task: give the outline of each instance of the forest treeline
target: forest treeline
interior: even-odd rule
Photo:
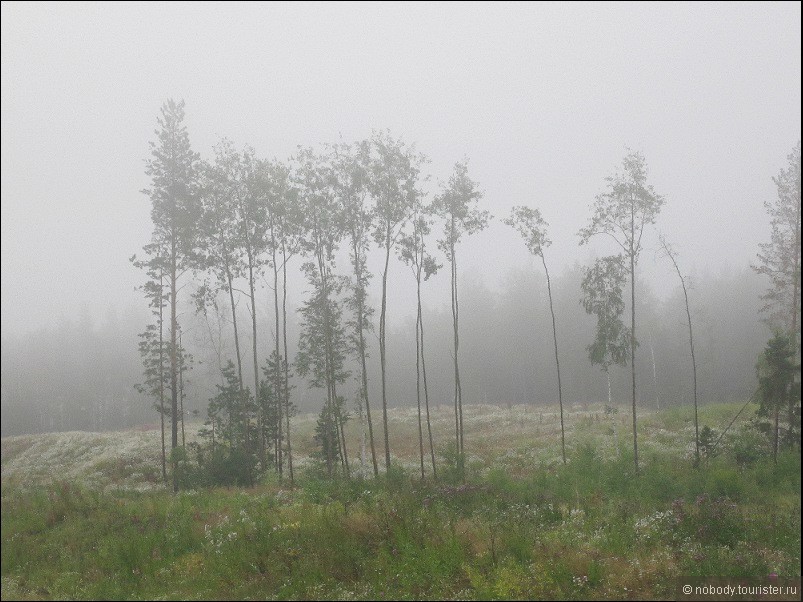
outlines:
[[[24,335],[6,336],[2,343],[2,436],[52,431],[121,429],[159,423],[151,401],[133,388],[143,377],[137,342],[144,315],[138,312],[110,312],[93,320],[87,311],[83,316],[53,328],[40,328]],[[468,403],[552,405],[558,400],[550,345],[551,327],[544,276],[533,267],[510,269],[499,289],[493,289],[471,274],[464,274],[465,308],[461,317],[461,365],[465,371],[464,394]],[[746,400],[756,388],[755,362],[769,335],[759,313],[765,281],[747,267],[738,271],[696,275],[691,297],[699,328],[700,396],[703,403]],[[651,409],[690,403],[692,390],[681,290],[661,301],[646,283],[640,281],[644,330],[647,339],[638,362],[640,404]],[[569,404],[608,401],[605,375],[588,361],[586,348],[594,328],[594,318],[585,313],[580,303],[581,266],[573,266],[554,276],[554,294],[559,305],[558,326],[562,335],[561,359],[565,365],[564,394]],[[189,318],[185,345],[196,361],[187,376],[185,408],[191,420],[196,409],[202,419],[211,393],[220,382],[216,353],[211,349],[207,322],[188,305],[182,309]],[[423,311],[431,368],[428,372],[431,399],[437,404],[453,403],[450,345],[451,317],[448,303],[433,307],[426,304]],[[395,321],[388,334],[389,389],[393,407],[408,407],[415,404],[415,358],[414,315]],[[295,401],[301,413],[320,410],[321,396],[294,376]],[[612,370],[614,403],[623,405],[628,402],[627,368]],[[297,345],[298,329],[294,306],[290,307],[289,333],[291,348]],[[373,352],[368,365],[370,382],[378,381],[378,359]],[[344,392],[353,398],[357,382],[350,382]],[[270,340],[265,340],[259,352],[269,353]],[[654,381],[650,344],[655,357],[656,377]],[[231,352],[233,342],[224,340],[224,351]],[[376,338],[369,344],[375,352]]]
[[[361,456],[369,445],[374,474],[391,470],[387,409],[399,405],[417,405],[421,472],[436,475],[435,448],[429,418],[431,404],[448,404],[454,411],[454,448],[460,473],[465,452],[463,409],[464,403],[556,403],[560,412],[562,455],[565,463],[564,403],[627,402],[630,407],[635,468],[638,472],[637,408],[691,403],[696,410],[699,402],[755,397],[773,426],[775,451],[782,436],[791,443],[800,408],[792,382],[799,372],[800,232],[800,146],[777,178],[779,202],[764,202],[771,217],[772,235],[749,270],[731,277],[692,278],[667,240],[661,235],[661,253],[678,274],[678,294],[660,303],[643,279],[644,233],[655,229],[665,198],[652,188],[644,155],[630,151],[597,196],[577,235],[581,246],[605,238],[616,253],[557,274],[549,272],[549,223],[536,206],[515,206],[508,217],[481,211],[482,188],[470,178],[467,159],[456,163],[451,177],[431,196],[424,191],[426,155],[383,130],[365,140],[300,149],[288,162],[261,159],[252,148],[221,139],[207,161],[192,149],[184,120],[184,104],[170,100],[163,106],[146,168],[153,226],[152,240],[131,261],[147,278],[142,288],[152,313],[137,345],[143,371],[137,380],[115,378],[123,363],[104,373],[97,364],[76,370],[87,383],[76,387],[81,413],[20,410],[43,389],[41,360],[32,382],[7,365],[21,357],[3,344],[4,435],[8,416],[26,415],[27,429],[75,428],[64,420],[110,429],[110,421],[137,422],[130,391],[110,392],[123,380],[156,409],[162,432],[162,473],[166,480],[170,463],[174,491],[178,488],[179,464],[186,461],[184,423],[191,412],[205,420],[205,446],[193,444],[199,467],[236,474],[235,482],[252,485],[255,474],[270,468],[293,479],[291,418],[300,408],[320,411],[315,438],[325,473],[349,475],[354,444],[346,441],[344,423],[353,418],[361,423]],[[460,243],[485,227],[492,217],[498,217],[521,236],[522,255],[532,257],[531,269],[514,272],[497,293],[461,270]],[[416,291],[415,317],[407,324],[387,323],[389,265],[399,260],[411,268]],[[420,302],[430,276],[449,267],[450,306]],[[104,363],[111,354],[97,354],[106,339],[78,332],[78,338],[93,338],[84,355]],[[288,305],[288,284],[299,271],[305,282],[297,308]],[[368,253],[382,254],[383,266],[373,274],[369,270]],[[69,403],[61,380],[55,404]],[[761,318],[776,332],[761,356],[769,334]],[[109,405],[128,408],[115,415]]]

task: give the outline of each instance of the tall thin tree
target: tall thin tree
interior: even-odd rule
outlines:
[[[184,101],[177,103],[170,98],[162,107],[156,131],[157,141],[150,143],[151,157],[146,162],[146,173],[151,179],[151,187],[142,191],[150,197],[152,205],[151,216],[154,227],[152,242],[165,250],[166,275],[168,283],[170,308],[170,343],[171,435],[171,449],[178,448],[178,375],[179,367],[177,338],[178,334],[177,299],[182,277],[192,269],[196,249],[199,208],[197,189],[197,178],[198,154],[192,151],[184,119]],[[173,491],[178,491],[177,473],[173,469]]]
[[[680,280],[684,296],[685,306],[688,324],[690,352],[693,372],[693,389],[694,411],[695,435],[695,466],[699,466],[700,458],[699,424],[698,413],[698,395],[697,368],[695,356],[692,322],[689,304],[689,300],[687,282],[681,271],[677,262],[677,255],[662,234],[659,238],[661,247],[666,255],[671,261]]]
[[[423,374],[424,397],[429,446],[432,465],[433,478],[437,479],[437,474],[429,402],[424,345],[424,333],[421,297],[421,282],[427,280],[442,267],[428,252],[426,246],[426,237],[431,233],[432,223],[432,208],[417,202],[414,210],[410,230],[401,240],[401,259],[411,267],[416,283],[417,310],[416,315],[416,386],[421,478],[425,478],[424,459],[424,450],[421,405],[421,379]]]
[[[664,202],[663,197],[655,193],[651,185],[647,184],[647,170],[646,161],[640,152],[630,152],[623,160],[623,171],[607,178],[608,190],[598,195],[592,208],[593,212],[589,225],[580,231],[581,245],[588,243],[593,236],[602,234],[612,238],[623,251],[630,264],[631,300],[631,318],[630,337],[632,389],[632,411],[634,462],[637,473],[639,469],[638,458],[636,396],[636,369],[635,360],[636,338],[636,312],[635,273],[638,260],[642,247],[642,238],[645,227],[654,223]]]
[[[464,440],[462,394],[462,388],[459,369],[458,353],[459,349],[459,304],[458,297],[456,248],[463,235],[471,235],[485,228],[491,216],[487,211],[481,211],[475,208],[482,195],[475,182],[468,176],[467,160],[456,164],[450,180],[433,202],[433,211],[444,220],[443,238],[437,240],[438,247],[446,256],[451,268],[451,308],[453,320],[454,409],[455,415],[456,450],[458,455],[459,469],[462,475],[464,468]]]
[[[504,219],[504,223],[516,229],[523,238],[527,247],[532,254],[540,258],[546,274],[549,303],[552,321],[553,339],[557,374],[558,394],[561,430],[561,446],[563,463],[566,464],[565,431],[561,379],[555,316],[550,277],[544,255],[544,248],[550,246],[552,241],[548,238],[546,229],[548,224],[542,217],[539,210],[523,206],[517,206],[512,209],[510,218]]]
[[[303,248],[308,260],[304,263],[303,268],[313,289],[311,297],[301,309],[305,324],[299,344],[300,348],[296,363],[300,375],[312,374],[314,386],[326,386],[328,415],[335,418],[339,435],[344,474],[348,475],[349,467],[343,423],[344,419],[339,409],[338,384],[343,383],[343,362],[341,350],[340,309],[336,297],[341,291],[344,282],[333,273],[335,251],[343,235],[339,220],[339,214],[331,185],[332,177],[330,167],[325,158],[308,149],[300,149],[297,158],[297,167],[294,171],[294,184],[297,189],[305,233]],[[330,454],[327,458],[327,467],[331,474],[333,459]],[[332,445],[326,445],[326,449],[332,450]]]
[[[370,166],[370,145],[369,140],[354,144],[340,144],[332,146],[330,151],[333,168],[333,184],[340,206],[344,230],[348,239],[350,259],[352,266],[352,291],[347,301],[353,317],[349,324],[352,330],[351,343],[360,364],[360,408],[365,410],[373,471],[376,478],[379,474],[368,388],[366,332],[372,330],[371,318],[374,309],[367,304],[367,290],[371,275],[367,265],[372,217],[372,213],[368,203],[368,181]],[[365,427],[361,424],[363,441],[360,446],[364,449]]]
[[[424,156],[417,153],[414,148],[406,145],[403,141],[392,138],[388,132],[378,132],[371,139],[370,148],[371,156],[369,184],[369,190],[375,202],[373,235],[376,243],[386,251],[382,279],[382,295],[379,328],[379,341],[386,472],[391,465],[387,411],[386,315],[387,305],[387,285],[390,256],[402,234],[403,229],[410,217],[412,209],[421,192],[418,187],[421,167],[425,160]]]

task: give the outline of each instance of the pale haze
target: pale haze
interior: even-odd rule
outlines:
[[[773,181],[801,134],[801,16],[799,3],[583,4],[237,4],[80,4],[2,3],[2,330],[16,335],[88,312],[96,320],[109,311],[146,310],[137,287],[145,278],[127,259],[149,241],[151,229],[145,167],[159,109],[166,98],[184,99],[191,144],[206,159],[221,136],[252,145],[260,156],[288,160],[298,146],[364,139],[374,130],[387,129],[430,157],[428,189],[436,192],[456,161],[468,158],[470,173],[485,193],[480,206],[496,216],[490,228],[463,243],[461,272],[473,272],[493,289],[511,268],[533,266],[521,240],[501,221],[515,204],[537,206],[550,224],[549,260],[555,273],[604,251],[603,241],[579,248],[577,232],[588,220],[591,204],[630,148],[645,154],[652,186],[667,199],[656,227],[673,242],[686,270],[700,276],[746,267],[770,234],[764,204],[777,196]],[[675,289],[670,266],[658,259],[652,234],[640,269],[662,296]],[[392,322],[412,313],[412,278],[397,267],[389,290]],[[442,273],[426,294],[427,306],[448,304],[448,274]]]

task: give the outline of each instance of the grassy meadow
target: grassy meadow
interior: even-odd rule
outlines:
[[[443,405],[434,412],[439,480],[420,478],[416,413],[410,409],[390,411],[394,470],[386,478],[324,479],[310,460],[315,415],[298,416],[292,426],[296,487],[270,473],[251,489],[219,488],[169,493],[161,481],[158,430],[105,433],[66,433],[13,437],[2,439],[2,599],[477,599],[676,599],[683,578],[730,577],[765,583],[768,577],[799,580],[801,561],[801,468],[799,451],[782,453],[774,465],[762,438],[748,423],[750,407],[700,468],[693,469],[694,431],[691,409],[641,410],[639,424],[640,475],[633,468],[631,418],[625,407],[611,415],[602,406],[574,407],[567,412],[567,465],[561,461],[559,417],[553,408],[466,406],[464,417],[468,478],[457,480],[447,442],[454,434],[452,407]],[[700,421],[720,432],[739,411],[741,403],[703,406]],[[359,472],[359,432],[354,420],[347,430],[352,472]],[[190,440],[198,428],[187,428]]]

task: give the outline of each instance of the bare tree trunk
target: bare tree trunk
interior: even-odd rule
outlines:
[[[420,271],[417,275],[417,288],[419,303],[417,311],[416,326],[416,384],[417,406],[418,429],[419,441],[421,479],[425,479],[424,464],[424,453],[423,434],[421,404],[421,384],[420,361],[420,324],[421,320],[420,297]]]
[[[176,300],[177,286],[177,251],[176,236],[174,232],[171,236],[171,250],[170,283],[171,291],[170,295],[171,307],[171,335],[170,358],[171,400],[171,451],[178,447],[178,403],[176,337],[177,333],[177,304]],[[175,460],[171,460],[173,492],[178,492],[178,483]]]
[[[777,465],[777,458],[779,446],[779,418],[780,408],[777,404],[774,410],[774,418],[773,441],[773,462]]]
[[[242,364],[238,328],[236,314],[236,307],[234,299],[234,293],[231,273],[227,269],[227,277],[230,301],[232,312],[232,321],[234,334],[235,350],[237,363],[238,375],[239,394],[241,402],[243,416],[242,420],[245,421],[246,414],[245,409],[245,392],[242,373]],[[243,424],[244,434],[246,431],[245,423]]]
[[[275,349],[277,365],[276,368],[276,382],[274,383],[277,409],[277,447],[276,451],[277,459],[277,469],[280,481],[283,476],[283,468],[282,445],[283,438],[282,433],[282,413],[283,397],[281,391],[282,387],[281,366],[282,358],[280,349],[279,334],[280,323],[279,314],[278,285],[278,268],[273,219],[271,216],[270,230],[271,234],[271,243],[274,278],[274,297],[275,319]]]
[[[668,244],[665,240],[661,239],[662,245],[673,264],[681,282],[683,291],[689,331],[690,354],[692,362],[693,374],[694,419],[695,421],[695,466],[699,465],[701,457],[700,454],[699,433],[698,400],[697,371],[693,337],[692,323],[687,288],[684,278],[680,270],[676,260]]]
[[[558,386],[561,432],[562,458],[564,464],[566,464],[565,433],[564,414],[562,400],[562,390],[557,339],[556,332],[556,324],[551,287],[551,283],[549,274],[543,253],[541,253],[542,262],[545,270],[547,280],[549,301],[553,330],[554,349],[556,362]]]
[[[649,339],[648,337],[652,365],[653,371],[653,380],[656,404],[656,408],[659,412],[660,410],[659,391],[657,381],[657,370],[656,365],[653,344],[652,333],[650,330],[649,335]]]
[[[294,484],[294,479],[291,448],[290,433],[290,413],[289,380],[288,345],[287,338],[287,310],[286,306],[287,296],[287,254],[284,240],[282,244],[283,264],[283,299],[282,306],[283,318],[282,325],[284,356],[284,383],[283,394],[285,405],[285,418],[286,424],[285,432],[287,440],[287,452],[288,470],[290,478],[291,486]]]
[[[159,387],[160,409],[161,435],[161,451],[162,473],[164,482],[167,483],[165,437],[165,422],[164,418],[165,414],[164,399],[164,353],[163,330],[163,274],[160,274],[159,305]]]
[[[333,377],[332,384],[333,397],[335,404],[335,408],[337,424],[340,436],[341,454],[346,477],[350,479],[350,468],[347,451],[344,426],[344,421],[340,409],[336,392],[336,384]]]
[[[454,325],[455,373],[456,396],[457,400],[459,417],[459,451],[461,459],[461,466],[464,462],[464,433],[461,378],[460,377],[458,356],[459,346],[459,308],[456,256],[453,261],[454,277],[454,307],[453,311]]]
[[[368,424],[372,463],[375,478],[379,476],[378,466],[375,448],[375,441],[373,431],[368,392],[368,387],[366,357],[366,346],[364,334],[365,325],[364,322],[364,297],[365,293],[362,284],[362,271],[363,261],[360,257],[357,236],[352,234],[352,244],[355,261],[355,279],[359,288],[356,292],[357,300],[357,323],[359,350],[361,365],[361,376],[362,398],[365,405],[366,415]]]
[[[382,280],[382,294],[380,320],[380,353],[382,396],[385,454],[386,472],[389,472],[391,466],[389,440],[387,409],[386,378],[386,343],[385,339],[386,319],[387,274],[388,270],[390,251],[390,228],[388,225],[386,233],[386,257]]]
[[[428,434],[433,473],[433,479],[437,480],[436,464],[430,414],[426,370],[425,364],[424,341],[424,335],[423,318],[420,295],[420,288],[418,294],[418,319],[420,326],[421,364],[423,380]]]
[[[797,315],[799,307],[798,289],[800,285],[800,261],[801,235],[800,229],[801,217],[801,208],[799,203],[796,208],[795,247],[793,254],[793,291],[791,311],[791,338],[793,345],[795,365],[800,366],[800,357],[797,333]],[[786,393],[788,402],[787,408],[788,412],[789,444],[790,448],[794,447],[793,427],[795,423],[795,395],[792,394],[795,388],[800,389],[799,375],[800,371],[796,371],[791,383]]]
[[[365,468],[366,464],[367,439],[366,434],[366,421],[364,409],[364,403],[362,393],[359,398],[358,407],[360,430],[360,470],[359,475],[360,479],[364,478],[366,474]]]
[[[253,367],[254,371],[254,396],[255,402],[258,398],[259,390],[259,379],[257,349],[257,330],[256,301],[254,285],[253,263],[252,252],[249,244],[247,251],[249,275],[249,287],[251,306],[252,328]],[[265,456],[263,422],[262,420],[258,420],[258,432],[260,456],[261,464],[264,468],[266,460]],[[249,479],[253,485],[253,479],[249,475]]]
[[[180,355],[179,357],[180,361],[179,368],[179,399],[181,418],[181,435],[182,447],[185,447],[185,432],[183,399],[184,399],[183,375],[184,367],[184,355],[182,343],[182,334],[179,329],[179,351]]]
[[[327,389],[327,395],[328,421],[335,420],[335,410],[334,406],[335,400],[333,394],[331,357],[329,345],[329,331],[330,325],[328,313],[328,292],[327,279],[322,251],[318,249],[317,256],[318,267],[321,280],[321,302],[323,307],[324,317],[324,366],[325,378]],[[332,477],[334,460],[332,453],[331,428],[327,425],[325,436],[327,444],[327,471],[330,478]],[[335,421],[336,434],[338,447],[340,446],[339,429]]]
[[[633,432],[634,459],[636,474],[639,472],[638,457],[637,434],[636,386],[636,376],[635,353],[636,340],[635,295],[635,251],[633,247],[635,232],[634,208],[631,203],[631,232],[630,265],[631,287],[631,362],[632,388],[632,410]]]

